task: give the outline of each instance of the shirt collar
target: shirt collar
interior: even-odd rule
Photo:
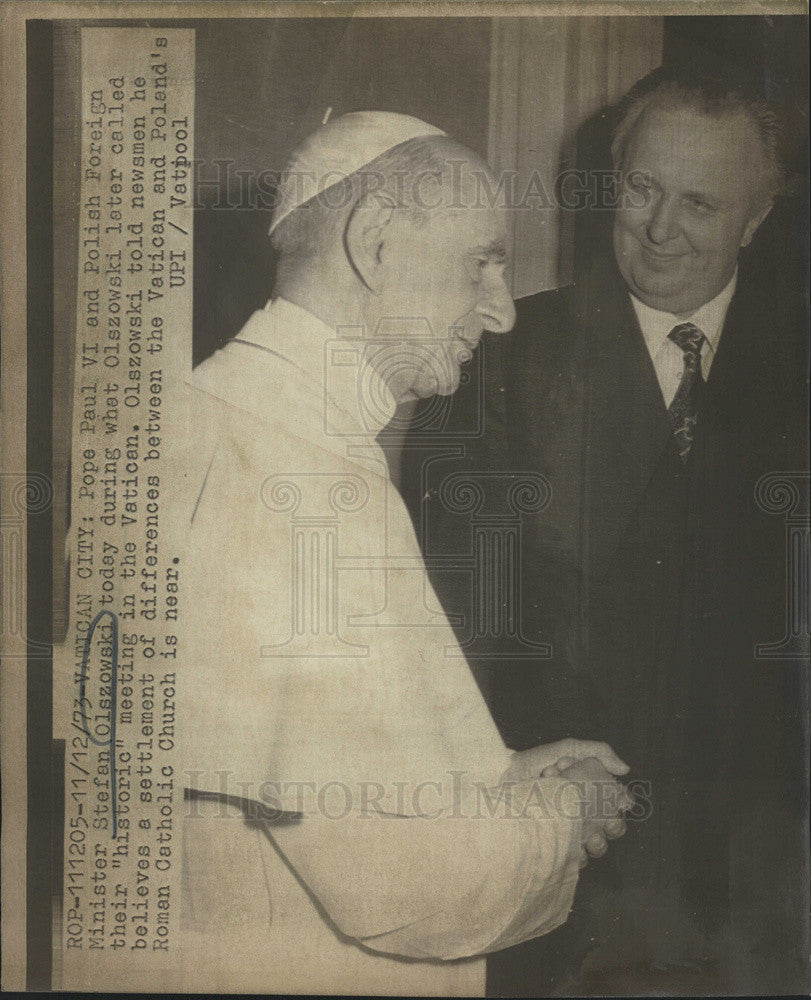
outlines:
[[[686,318],[651,308],[631,293],[631,300],[639,322],[642,333],[649,350],[657,350],[676,325],[686,322],[692,323],[704,333],[711,351],[716,352],[728,308],[735,291],[738,273],[736,268],[731,279],[725,287],[712,299]]]
[[[341,334],[304,308],[281,298],[268,302],[264,309],[255,312],[234,340],[254,346],[285,361],[319,391],[324,403],[327,425],[342,433],[376,433],[390,421],[396,410],[396,403],[388,387],[366,359],[362,331],[357,327],[357,336]]]

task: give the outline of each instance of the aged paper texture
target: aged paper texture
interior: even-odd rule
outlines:
[[[807,5],[734,3],[2,3],[2,18],[2,985],[7,990],[419,996],[778,995],[809,990],[808,658],[809,632]]]

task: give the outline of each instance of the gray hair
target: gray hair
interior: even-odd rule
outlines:
[[[763,178],[764,192],[769,200],[780,194],[789,193],[786,159],[787,132],[785,119],[777,105],[746,93],[744,87],[728,75],[697,72],[686,67],[675,71],[656,71],[634,88],[628,96],[624,114],[614,133],[611,149],[615,167],[622,168],[631,134],[644,113],[649,110],[690,109],[712,118],[743,116],[753,127],[763,154]]]
[[[272,234],[272,245],[281,256],[302,258],[315,254],[332,240],[340,237],[351,207],[355,205],[366,195],[383,192],[417,224],[425,222],[431,210],[423,200],[423,181],[428,180],[441,185],[447,176],[449,165],[437,146],[437,137],[411,139],[385,152],[357,171],[331,185],[299,206],[281,221]]]

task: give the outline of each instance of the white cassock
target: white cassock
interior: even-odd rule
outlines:
[[[197,369],[179,395],[188,441],[177,484],[188,546],[181,561],[187,649],[180,680],[187,787],[256,800],[273,800],[303,815],[298,823],[247,822],[238,804],[189,802],[184,826],[184,989],[197,991],[484,995],[484,953],[551,931],[566,919],[579,873],[580,820],[529,808],[523,817],[488,800],[510,758],[430,585],[407,511],[388,479],[386,462],[374,436],[395,411],[390,392],[362,362],[363,343],[337,333],[300,308],[280,299],[254,314],[237,337]],[[541,779],[550,800],[560,782]]]

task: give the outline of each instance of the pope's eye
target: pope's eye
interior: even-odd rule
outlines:
[[[471,259],[472,267],[472,276],[475,281],[481,280],[484,268],[488,265],[489,261],[486,257],[474,257]]]
[[[702,198],[696,196],[692,196],[687,199],[689,207],[699,212],[704,212],[704,213],[713,211],[713,206],[712,206]]]

